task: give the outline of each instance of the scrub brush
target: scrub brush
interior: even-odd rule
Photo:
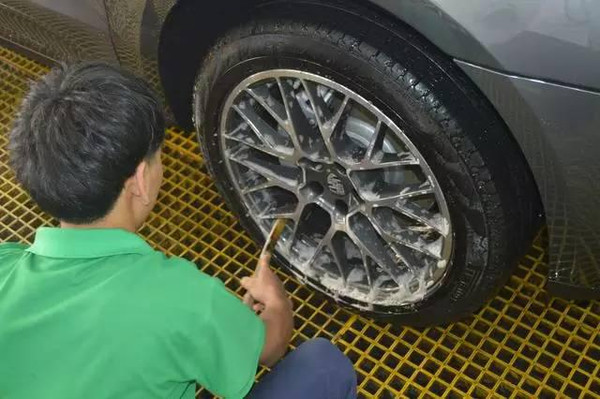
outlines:
[[[261,251],[259,259],[267,255],[271,256],[280,237],[286,225],[286,219],[277,219],[273,225],[269,234]],[[252,307],[254,303],[254,300],[248,291],[244,296],[243,301],[248,305]]]

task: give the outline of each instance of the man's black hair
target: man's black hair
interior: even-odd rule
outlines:
[[[98,62],[56,67],[32,87],[23,102],[11,133],[9,146],[11,165],[18,180],[42,209],[60,220],[77,224],[89,223],[102,218],[112,209],[124,186],[125,181],[132,176],[142,160],[151,158],[163,143],[165,125],[161,102],[157,98],[151,88],[142,80],[116,67]]]

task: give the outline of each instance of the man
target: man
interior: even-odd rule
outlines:
[[[306,342],[278,363],[286,351],[293,330],[292,307],[280,281],[268,266],[269,259],[261,259],[255,275],[241,282],[255,302],[247,306],[227,291],[221,282],[198,271],[192,263],[179,258],[169,258],[156,251],[135,234],[155,204],[162,178],[161,145],[164,139],[164,119],[159,102],[144,82],[116,68],[101,64],[87,64],[55,69],[32,88],[24,101],[10,137],[11,162],[17,179],[44,211],[60,220],[60,228],[39,228],[32,245],[0,244],[0,398],[193,398],[196,382],[221,397],[244,398],[252,388],[258,363],[275,368],[251,391],[250,398],[344,398],[356,396],[356,377],[349,360],[330,343],[321,339]],[[249,308],[260,309],[258,316]]]

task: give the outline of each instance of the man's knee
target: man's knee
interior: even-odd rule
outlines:
[[[254,388],[250,397],[255,398],[274,398],[278,397],[295,398],[351,399],[356,398],[357,380],[353,366],[349,359],[334,345],[328,340],[321,338],[317,338],[305,342],[289,354],[267,374],[259,384]]]
[[[335,345],[328,340],[323,338],[314,338],[300,345],[297,350],[302,351],[301,356],[306,357],[311,366],[328,373],[333,373],[341,380],[346,381],[350,384],[356,384],[356,374],[352,363]]]
[[[304,352],[306,356],[323,358],[327,359],[331,359],[333,361],[342,361],[342,358],[347,359],[343,353],[330,341],[324,338],[318,337],[309,340],[300,345],[298,349]]]

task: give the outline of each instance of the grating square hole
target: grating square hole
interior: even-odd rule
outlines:
[[[470,345],[464,344],[460,344],[458,347],[457,352],[464,357],[467,358],[472,354],[472,349]]]
[[[455,382],[455,387],[461,391],[465,393],[468,392],[469,389],[472,385],[472,383],[461,377],[459,377]]]
[[[474,380],[478,377],[480,373],[479,369],[478,369],[472,365],[468,365],[466,369],[464,370],[463,374],[470,378]]]
[[[400,358],[394,354],[390,353],[386,355],[384,359],[384,363],[392,369],[396,369],[396,368],[400,362]]]
[[[514,363],[513,363],[516,368],[521,371],[524,372],[529,368],[530,364],[527,360],[524,359],[519,357],[519,358],[516,359]]]
[[[418,372],[415,378],[416,383],[423,387],[426,387],[430,381],[430,378],[425,374],[421,372]]]
[[[515,372],[509,372],[505,374],[505,378],[507,382],[511,383],[513,385],[518,385],[521,379],[521,375]]]
[[[452,355],[449,360],[448,365],[452,368],[457,371],[460,371],[462,368],[464,364],[463,360],[459,358],[456,356]]]
[[[588,357],[590,358],[586,358],[582,359],[579,365],[580,369],[589,373],[592,373],[595,367],[594,365],[597,365],[599,357]],[[600,377],[596,374],[595,378],[599,378]]]
[[[448,392],[446,398],[451,399],[460,399],[464,397],[464,395],[460,392],[455,390],[451,390],[453,391]]]
[[[390,382],[389,385],[390,388],[398,392],[403,388],[404,384],[404,383],[398,376],[394,376]],[[404,375],[406,374],[401,374]]]
[[[366,391],[370,394],[373,395],[377,392],[379,388],[379,384],[378,384],[371,380],[368,380],[366,384],[364,385],[363,386]]]
[[[365,358],[360,362],[360,364],[359,365],[361,369],[368,373],[369,373],[372,371],[376,364],[372,360]]]
[[[375,371],[373,374],[380,382],[385,383],[388,379],[390,375],[389,371],[382,367],[377,367],[376,366]]]
[[[440,375],[440,379],[449,385],[453,384],[452,383],[452,382],[456,376],[456,373],[455,373],[449,369],[445,368],[441,371]]]
[[[484,373],[480,381],[481,384],[490,389],[494,387],[496,382],[497,381],[495,377],[488,373]]]
[[[564,379],[556,377],[557,376],[552,375],[548,378],[547,385],[557,390],[560,390],[565,382]]]
[[[409,356],[409,360],[414,364],[418,366],[421,365],[421,364],[425,358],[423,355],[415,351],[413,351]]]
[[[365,339],[366,338],[360,337],[359,338],[359,339],[355,341],[355,344],[354,344],[356,348],[362,351],[367,351],[368,347],[370,346],[370,342]]]
[[[473,363],[478,365],[479,367],[484,368],[488,363],[490,358],[484,353],[477,353],[473,359]]]
[[[447,387],[436,380],[435,379],[429,388],[429,391],[435,395],[439,396],[443,396],[446,391],[447,391]]]
[[[600,381],[597,379],[595,379],[591,384],[589,390],[589,391],[598,394],[596,393],[600,393]]]
[[[415,372],[415,368],[411,366],[408,364],[402,364],[399,370],[399,373],[407,378],[412,378],[412,374]]]
[[[568,384],[564,391],[564,393],[567,397],[572,398],[577,398],[581,397],[582,391],[581,389],[573,385],[569,384]]]
[[[406,397],[415,398],[413,397],[418,397],[422,391],[417,387],[411,384],[407,384],[404,391],[404,396]]]

